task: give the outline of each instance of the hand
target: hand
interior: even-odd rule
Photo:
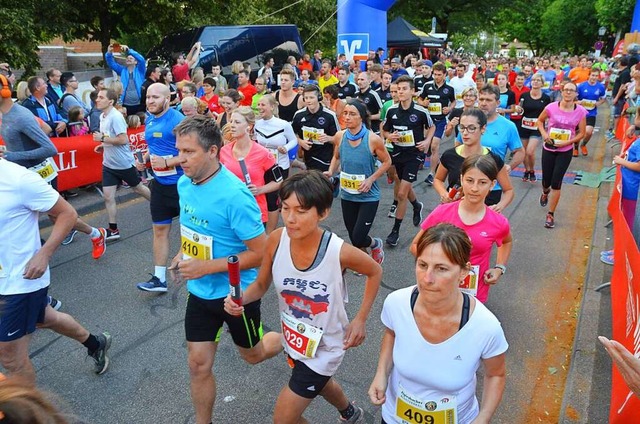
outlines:
[[[66,123],[64,122],[58,122],[56,126],[55,130],[57,134],[60,134],[65,131],[66,127]]]
[[[285,146],[281,146],[277,148],[278,152],[282,154],[287,154],[288,152]]]
[[[544,137],[543,136],[544,142],[544,143],[550,146],[555,146],[555,141],[553,140],[548,136]]]
[[[621,165],[625,160],[624,158],[619,155],[615,155],[613,159],[613,163],[616,165]]]
[[[137,170],[140,171],[145,171],[146,167],[147,166],[143,163],[140,163],[136,157],[135,161],[135,165]]]
[[[453,201],[455,199],[451,199],[448,194],[444,195],[441,195],[440,198],[441,203],[448,203]]]
[[[497,213],[502,213],[503,208],[500,204],[497,204],[489,206],[489,210],[490,209]]]
[[[416,146],[420,151],[425,152],[428,150],[430,143],[430,141],[428,140],[424,140],[416,144]]]
[[[169,269],[172,271],[174,271],[175,277],[178,281],[182,281],[198,279],[206,274],[205,266],[205,261],[193,258],[184,260],[184,259],[176,261],[174,257],[175,265],[173,261]]]
[[[511,166],[509,164],[505,164],[504,166],[507,173],[508,174],[510,174],[512,170]]]
[[[492,268],[484,272],[484,282],[489,285],[491,285],[496,284],[502,275],[502,271],[500,269],[496,268]]]
[[[333,136],[330,136],[326,134],[321,134],[319,137],[318,141],[319,141],[324,144],[324,143],[331,142],[333,138]]]
[[[626,137],[628,138],[632,138],[635,134],[635,127],[636,126],[632,125],[627,129],[626,133]]]
[[[129,49],[129,47],[127,45],[121,44],[121,51],[124,52],[128,51]]]
[[[640,397],[640,359],[631,354],[622,344],[614,340],[608,340],[607,338],[600,336],[598,338],[613,361],[614,364],[622,376],[630,390],[638,397]]]
[[[460,121],[459,117],[454,117],[454,118],[450,120],[450,122],[454,127],[458,125]]]
[[[235,316],[239,316],[243,314],[244,312],[244,307],[237,304],[231,297],[231,295],[227,295],[227,296],[224,301],[224,310],[229,314]]]
[[[369,397],[372,404],[377,405],[382,405],[386,400],[386,390],[388,383],[388,378],[384,376],[379,376],[377,373],[372,382],[368,392]]]
[[[102,133],[98,132],[94,132],[93,135],[93,141],[100,142],[102,142]]]
[[[397,131],[392,132],[394,133],[389,133],[388,138],[393,143],[397,142],[400,138],[400,136],[397,132]]]
[[[36,279],[41,277],[46,272],[49,262],[49,256],[44,253],[41,248],[26,264],[23,274],[24,279]]]
[[[523,114],[523,108],[518,105],[516,105],[516,114]]]
[[[113,53],[113,44],[110,44],[108,47],[108,48],[107,52],[109,53]]]
[[[248,184],[247,187],[254,196],[257,196],[261,194],[259,189],[255,184],[251,183],[252,184]]]
[[[94,147],[94,152],[100,154],[102,153],[104,149],[104,145],[101,143]]]
[[[360,345],[364,340],[366,335],[365,324],[364,322],[356,318],[347,326],[345,334],[343,348],[346,350],[352,347],[356,347]]]
[[[313,144],[311,141],[305,140],[301,140],[300,145],[304,150],[310,150]]]
[[[151,165],[153,169],[164,169],[165,167],[165,160],[163,157],[155,155],[150,155],[150,159]]]
[[[448,107],[443,107],[442,112],[444,115],[448,115],[450,111],[450,107],[446,106]]]
[[[362,193],[366,193],[370,191],[371,187],[372,187],[373,181],[371,177],[367,178],[361,183],[359,188],[358,191]]]

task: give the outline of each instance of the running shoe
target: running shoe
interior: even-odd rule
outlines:
[[[106,241],[114,241],[120,239],[120,233],[118,229],[112,230],[108,228],[106,230],[106,238],[105,236]]]
[[[601,257],[604,256],[613,256],[613,250],[607,250],[605,251],[601,251],[600,255]]]
[[[339,418],[339,422],[342,423],[354,424],[363,422],[364,414],[363,409],[354,405],[355,412],[354,413],[349,419],[346,419],[341,416]]]
[[[99,228],[100,235],[94,239],[91,239],[93,245],[92,254],[93,258],[97,260],[102,256],[103,256],[106,250],[106,237],[107,233],[104,228]]]
[[[536,176],[535,171],[531,171],[529,177],[529,182],[535,183],[537,181],[537,177]]]
[[[55,310],[57,311],[60,310],[61,306],[62,306],[62,302],[51,296],[48,296],[48,302],[51,307]]]
[[[574,158],[579,156],[579,154],[577,146],[574,145],[573,152],[573,156]]]
[[[546,207],[548,203],[548,197],[549,193],[548,192],[546,193],[543,191],[540,197],[539,202],[539,203],[541,207]]]
[[[588,156],[588,150],[586,146],[586,145],[582,144],[584,145],[581,145],[581,152],[583,156]]]
[[[615,137],[615,135],[612,130],[613,129],[609,129],[606,134],[606,138],[609,139],[611,139]]]
[[[75,236],[78,232],[77,230],[73,229],[72,229],[61,243],[61,245],[68,245],[73,242]]]
[[[429,173],[427,177],[426,177],[424,181],[427,185],[432,186],[434,181],[434,178],[433,174]]]
[[[601,256],[600,258],[601,262],[602,262],[608,265],[614,265],[614,258],[612,254],[611,256],[605,255],[607,256]]]
[[[548,213],[546,217],[546,218],[544,226],[545,228],[549,228],[550,229],[555,227],[555,225],[554,216],[549,213]]]
[[[371,255],[375,262],[379,263],[377,264],[381,264],[384,262],[385,254],[383,248],[383,243],[381,239],[379,238],[374,238],[374,243],[375,241],[374,247],[371,248]]]
[[[390,218],[395,218],[396,216],[397,205],[393,204],[391,206],[387,216]]]
[[[161,282],[158,277],[153,275],[147,282],[140,283],[136,285],[139,290],[151,292],[168,292],[167,282]]]
[[[525,182],[529,181],[530,179],[530,173],[529,171],[525,171],[523,174],[522,181]]]
[[[107,355],[107,352],[110,347],[111,341],[111,334],[105,332],[95,337],[97,337],[100,347],[88,355],[93,359],[95,363],[95,373],[99,375],[103,374],[107,369],[109,365],[109,359]]]
[[[388,236],[386,240],[386,243],[391,246],[397,246],[399,238],[399,230],[392,230],[390,234]]]
[[[422,202],[418,202],[419,207],[414,206],[413,211],[413,225],[417,227],[418,226],[419,226],[422,220],[422,212],[424,207]]]

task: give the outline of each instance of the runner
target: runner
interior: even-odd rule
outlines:
[[[365,104],[370,115],[371,129],[375,134],[379,134],[380,130],[380,111],[382,108],[382,101],[377,92],[371,89],[370,84],[369,75],[365,71],[358,74],[356,81],[359,89],[356,95],[357,98]]]
[[[263,255],[266,240],[260,218],[260,212],[254,197],[245,184],[217,161],[222,143],[221,134],[213,119],[195,115],[184,120],[175,128],[176,144],[179,155],[177,159],[185,174],[177,181],[180,202],[181,250],[173,259],[170,267],[177,281],[187,281],[188,298],[185,316],[185,329],[188,352],[192,401],[195,409],[196,424],[210,424],[216,393],[216,383],[212,368],[225,322],[242,358],[249,363],[255,364],[276,355],[282,350],[280,333],[271,332],[263,334],[260,318],[260,300],[246,304],[242,318],[228,315],[223,308],[224,299],[229,291],[229,277],[227,271],[227,256],[238,255],[241,285],[244,291],[257,275],[256,269]]]
[[[535,74],[531,79],[531,90],[521,95],[518,110],[521,114],[521,119],[513,120],[516,124],[520,138],[525,151],[524,163],[525,171],[522,178],[523,181],[536,182],[537,180],[535,171],[537,147],[541,137],[537,124],[538,118],[544,109],[551,101],[550,97],[543,93],[541,89],[544,83],[544,77],[540,74]],[[523,79],[519,75],[518,80]]]
[[[278,103],[278,116],[279,118],[291,123],[296,112],[304,106],[303,96],[293,90],[293,84],[295,80],[295,76],[292,71],[283,69],[280,73],[280,89],[275,94],[275,99]]]
[[[279,301],[279,308],[284,336],[283,343],[292,372],[288,385],[282,389],[275,405],[274,422],[282,424],[309,423],[302,415],[314,398],[321,395],[339,411],[341,423],[358,423],[363,421],[363,410],[350,402],[334,377],[347,349],[361,345],[365,338],[365,324],[380,285],[383,270],[367,254],[348,244],[331,232],[323,230],[319,225],[330,213],[333,189],[327,178],[315,171],[304,171],[293,175],[283,183],[280,193],[283,203],[282,214],[285,228],[276,230],[270,235],[258,277],[243,294],[243,308],[227,297],[224,310],[233,315],[240,315],[253,301],[257,301],[266,293],[273,280]],[[347,268],[367,276],[361,307],[350,323],[344,305],[347,295],[343,273]]]
[[[364,104],[354,99],[349,99],[344,111],[347,129],[336,134],[334,138],[334,154],[327,175],[332,176],[339,167],[340,193],[343,219],[352,244],[364,251],[371,247],[371,257],[380,265],[384,260],[383,241],[378,238],[373,238],[368,235],[375,218],[380,198],[380,190],[376,180],[387,171],[391,164],[391,159],[381,138],[370,131],[368,113]],[[376,168],[376,159],[383,163]]]
[[[516,100],[514,92],[510,88],[507,77],[504,73],[500,72],[496,75],[497,85],[500,92],[500,97],[499,104],[497,109],[497,113],[501,115],[510,120],[510,115],[515,112]]]
[[[153,250],[154,272],[148,281],[136,284],[139,290],[151,292],[167,292],[166,268],[169,252],[169,235],[173,218],[180,216],[180,206],[178,202],[177,181],[183,173],[178,156],[174,128],[184,119],[184,115],[169,106],[170,91],[164,84],[154,83],[147,89],[147,108],[148,112],[145,129],[145,139],[148,146],[148,152],[143,156],[144,163],[135,163],[139,171],[145,170],[147,161],[151,163],[155,178],[150,184],[150,208],[153,232]]]
[[[394,291],[385,299],[381,317],[385,329],[376,373],[369,390],[369,396],[373,405],[382,405],[382,423],[471,423],[490,422],[501,400],[505,384],[505,355],[508,345],[499,321],[485,306],[460,291],[459,284],[470,273],[468,268],[471,257],[471,245],[467,233],[449,224],[440,224],[426,231],[417,243],[416,280],[418,285]],[[484,368],[482,403],[480,407],[476,396],[476,374],[481,362]],[[433,358],[434,364],[424,358]]]
[[[433,80],[432,72],[433,64],[430,60],[425,60],[418,62],[421,70],[421,74],[414,77],[414,84],[416,93],[421,93],[423,88],[425,84]],[[445,69],[442,75],[446,74],[446,67]]]
[[[397,195],[398,205],[393,229],[385,241],[391,246],[396,246],[398,243],[400,227],[406,212],[408,200],[413,206],[413,225],[417,227],[422,219],[423,204],[418,201],[412,188],[412,183],[416,180],[419,166],[424,160],[424,156],[429,147],[435,132],[435,127],[427,110],[413,102],[413,80],[407,76],[402,76],[397,81],[399,103],[390,107],[387,112],[387,118],[384,124],[382,135],[393,143],[392,161],[401,182]]]
[[[450,113],[456,103],[454,88],[445,83],[445,79],[446,67],[441,63],[436,63],[433,67],[432,73],[433,79],[425,84],[419,96],[419,102],[422,106],[427,108],[435,126],[435,131],[430,148],[431,156],[430,171],[424,182],[429,185],[433,185],[433,178],[440,160],[439,147],[447,122],[446,116]]]
[[[540,206],[545,207],[550,203],[545,222],[545,228],[555,228],[555,218],[554,213],[560,199],[562,181],[572,159],[572,146],[582,139],[586,131],[586,120],[587,110],[576,103],[576,85],[572,82],[566,82],[562,89],[562,101],[552,103],[545,107],[538,119],[538,128],[544,141],[542,156],[542,193],[539,200]]]
[[[600,73],[598,69],[592,69],[589,75],[589,79],[585,82],[577,86],[578,94],[579,104],[583,106],[588,112],[586,119],[586,132],[580,146],[581,152],[583,156],[588,156],[588,150],[586,146],[592,137],[596,121],[598,106],[606,102],[606,90],[603,84],[599,83],[599,75]],[[573,157],[578,157],[578,143],[573,146]]]
[[[400,180],[396,171],[395,167],[392,162],[387,172],[387,182],[394,185],[393,189],[394,191],[394,199],[387,215],[390,218],[395,218],[398,203],[397,194],[400,187]],[[398,92],[396,83],[391,83],[390,90],[392,97],[392,99],[384,103],[381,112],[381,121],[383,125],[386,120],[386,113],[390,107],[398,103]],[[385,139],[385,147],[390,155],[393,151],[393,144],[390,139]]]
[[[99,143],[94,149],[95,153],[103,153],[102,189],[109,222],[109,226],[106,232],[106,241],[120,240],[120,232],[117,225],[117,215],[116,190],[122,181],[126,182],[133,191],[149,201],[151,196],[150,191],[142,182],[135,166],[135,160],[129,144],[127,132],[127,124],[123,116],[115,107],[118,97],[113,89],[101,89],[96,99],[96,106],[102,113],[100,117],[100,131],[93,133],[93,140]]]
[[[224,108],[224,112],[218,115],[216,122],[220,129],[223,137],[223,140],[225,144],[233,140],[230,134],[230,126],[228,122],[232,113],[240,106],[241,94],[236,89],[228,89],[222,97],[219,104]]]
[[[455,108],[463,108],[462,93],[465,88],[476,88],[475,82],[470,78],[465,76],[466,70],[464,64],[461,63],[456,66],[455,71],[456,72],[455,76],[449,81],[449,85],[454,88],[456,101]]]
[[[327,85],[333,85],[338,83],[338,79],[331,73],[331,69],[332,65],[331,60],[325,58],[322,62],[322,66],[319,72],[320,74],[317,79],[320,90],[321,93]]]
[[[378,89],[375,90],[383,103],[384,102],[391,100],[390,86],[392,82],[392,73],[388,71],[384,71],[382,74],[381,85]]]
[[[348,66],[341,66],[338,71],[338,83],[333,85],[338,88],[338,97],[343,100],[355,97],[358,90],[358,86],[349,81],[350,75],[350,71]]]
[[[101,374],[107,370],[109,363],[107,353],[111,343],[111,336],[107,333],[93,335],[83,327],[70,315],[56,311],[49,305],[47,292],[50,284],[49,260],[64,238],[77,222],[77,212],[64,199],[37,174],[19,165],[0,157],[0,246],[0,351],[0,363],[9,373],[22,375],[30,384],[35,385],[36,377],[29,355],[29,345],[36,327],[47,328],[81,343],[87,348],[88,355],[93,359],[96,373]],[[47,213],[54,222],[51,234],[45,243],[41,244],[38,223],[39,213]]]
[[[307,168],[319,170],[323,172],[328,170],[333,154],[333,137],[340,127],[335,113],[321,104],[322,95],[320,93],[319,87],[314,85],[306,85],[303,90],[303,99],[306,107],[296,112],[293,119],[292,126],[298,138],[298,144],[303,149],[304,161]]]

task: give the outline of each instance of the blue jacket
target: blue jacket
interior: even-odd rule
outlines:
[[[54,131],[56,127],[56,122],[68,122],[61,114],[58,106],[51,102],[46,96],[45,101],[49,114],[45,109],[32,95],[23,102],[22,105],[29,110],[36,116],[45,121]]]
[[[126,55],[132,55],[138,62],[133,73],[133,82],[135,85],[138,95],[141,96],[141,87],[145,79],[146,66],[145,62],[145,58],[133,49],[129,49]],[[120,79],[123,86],[123,91],[120,99],[120,103],[123,103],[129,82],[129,73],[128,68],[117,63],[113,57],[113,53],[107,52],[105,56],[106,61],[112,70],[116,72],[120,75]]]

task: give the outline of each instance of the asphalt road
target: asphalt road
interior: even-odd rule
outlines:
[[[71,314],[93,332],[109,331],[112,335],[111,365],[106,375],[96,376],[81,344],[45,330],[36,333],[30,350],[40,387],[56,395],[67,409],[88,423],[194,423],[189,390],[189,380],[183,322],[186,299],[185,288],[172,284],[168,293],[163,295],[143,293],[134,288],[137,282],[146,281],[153,270],[151,249],[152,235],[148,204],[140,198],[120,205],[118,219],[123,239],[108,245],[106,255],[98,261],[91,259],[89,239],[80,234],[73,243],[58,250],[51,262],[52,278],[50,293],[63,302],[62,310]],[[557,422],[574,336],[587,262],[591,249],[598,190],[572,185],[563,186],[561,203],[556,213],[556,229],[550,230],[543,228],[545,210],[538,205],[541,184],[525,183],[514,177],[515,199],[505,212],[510,221],[515,241],[507,275],[492,290],[487,305],[501,321],[510,345],[507,356],[508,376],[504,397],[493,423]],[[270,423],[277,394],[288,380],[290,371],[282,356],[254,366],[243,363],[227,334],[221,341],[214,366],[218,387],[214,418],[215,423]],[[408,247],[417,229],[405,221],[397,248],[386,250],[383,284],[367,325],[368,337],[363,345],[348,352],[336,377],[350,398],[366,410],[366,423],[379,422],[380,410],[368,402],[367,391],[376,367],[382,328],[379,316],[384,298],[393,290],[415,283],[413,262]],[[382,201],[371,235],[385,238],[394,223],[386,215],[392,200],[392,188],[381,180]],[[596,134],[591,156],[573,160],[570,169],[600,170],[605,149],[601,134]],[[338,413],[321,398],[313,402],[305,415],[313,423],[336,423]],[[346,309],[352,317],[357,311],[363,291],[363,278],[347,273],[350,301]],[[278,328],[277,302],[271,289],[263,302],[263,320],[267,328]],[[432,189],[422,182],[427,172],[421,170],[419,182],[414,187],[427,212],[436,206],[437,199]],[[346,240],[339,202],[335,202],[326,226]],[[103,211],[84,216],[90,224],[104,226],[107,222]],[[173,225],[171,253],[178,251],[178,232]]]

